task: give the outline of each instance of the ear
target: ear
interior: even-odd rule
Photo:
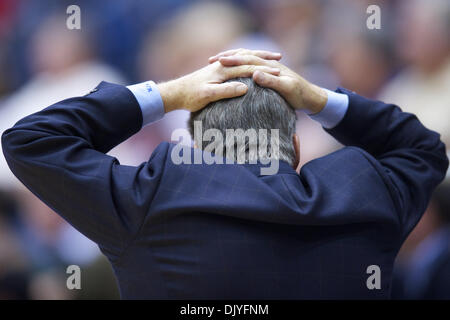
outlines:
[[[293,136],[293,143],[295,154],[295,159],[293,165],[294,170],[296,170],[299,165],[300,161],[300,141],[299,136],[295,133]]]

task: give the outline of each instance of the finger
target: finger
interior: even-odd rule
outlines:
[[[220,58],[225,57],[229,57],[235,55],[250,55],[258,57],[262,59],[269,60],[280,60],[282,56],[281,53],[263,50],[258,50],[238,49],[232,49],[234,50],[230,50],[222,52],[216,55],[209,58],[209,62],[212,63],[219,60]]]
[[[280,60],[282,56],[281,53],[272,52],[270,51],[258,50],[236,49],[235,50],[231,50],[223,52],[209,58],[209,63],[212,63],[218,60],[223,57],[230,57],[236,55],[250,55],[258,57],[262,59],[269,60]]]
[[[244,50],[242,49],[230,49],[232,50],[227,50],[219,53],[209,58],[209,62],[212,63],[216,61],[221,57],[224,56],[228,56],[236,54],[238,52]]]
[[[264,65],[274,67],[274,62],[269,60],[265,60],[259,57],[252,55],[235,55],[231,56],[223,57],[219,58],[219,61],[222,65],[227,66],[250,65]]]
[[[285,92],[284,87],[283,78],[264,72],[260,71],[255,71],[253,75],[253,80],[259,85],[263,87],[265,87],[273,89],[281,93]]]
[[[274,68],[266,66],[246,65],[239,65],[241,66],[225,67],[224,66],[223,71],[227,79],[231,79],[241,77],[252,77],[255,71],[259,71],[264,72],[268,74],[275,75],[279,75],[281,71],[280,70],[279,68]]]
[[[282,58],[282,54],[278,52],[267,51],[261,50],[252,51],[254,52],[252,53],[256,56],[266,60],[279,60]]]
[[[211,102],[223,99],[231,98],[243,95],[247,92],[248,88],[244,83],[235,81],[237,82],[230,82],[218,84],[208,84],[205,90],[206,94],[205,96],[208,102]]]

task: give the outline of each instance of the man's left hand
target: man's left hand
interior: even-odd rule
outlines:
[[[252,77],[255,71],[259,71],[274,75],[279,75],[281,69],[265,66],[247,65],[233,66],[227,67],[216,61],[201,69],[177,79],[163,83],[157,85],[164,103],[164,108],[166,113],[174,110],[183,109],[193,112],[201,109],[211,102],[223,99],[237,97],[246,93],[248,89],[246,85],[240,82],[224,82],[228,80],[240,77]]]

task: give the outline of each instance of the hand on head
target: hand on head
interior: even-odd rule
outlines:
[[[240,77],[252,77],[258,85],[273,89],[280,93],[293,108],[300,109],[308,109],[314,113],[319,112],[326,104],[327,96],[324,90],[310,83],[278,61],[282,58],[280,53],[258,50],[237,49],[223,52],[209,58],[209,65],[183,77],[158,85],[164,104],[166,113],[178,109],[185,109],[193,112],[201,109],[211,102],[223,99],[241,96],[247,92],[247,86],[239,82],[224,82],[228,80]]]
[[[279,69],[280,74],[273,74],[265,72],[265,70],[256,70],[253,74],[253,78],[256,83],[261,86],[270,88],[280,93],[293,108],[298,109],[307,109],[314,113],[320,112],[325,105],[327,100],[327,94],[323,89],[310,83],[299,75],[278,61],[281,59],[282,54],[264,51],[255,51],[244,49],[237,49],[223,52],[209,58],[210,64],[218,60],[223,66],[232,67],[249,65],[258,66],[264,66]]]

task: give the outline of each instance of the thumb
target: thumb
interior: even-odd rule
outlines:
[[[246,93],[248,89],[247,85],[241,82],[229,82],[218,84],[208,84],[208,91],[211,93],[208,98],[209,102],[217,101],[218,100],[236,97],[240,96]]]

